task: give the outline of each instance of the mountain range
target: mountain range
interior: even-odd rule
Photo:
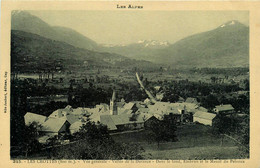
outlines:
[[[11,35],[11,60],[12,70],[17,71],[23,72],[42,71],[51,70],[58,66],[68,70],[84,68],[88,67],[103,68],[116,68],[127,69],[135,67],[139,69],[147,68],[146,69],[151,67],[158,68],[158,66],[152,63],[147,61],[130,59],[126,57],[117,54],[104,52],[98,52],[76,47],[67,43],[50,39],[34,34],[18,30],[12,30]]]
[[[51,26],[39,18],[23,11],[16,11],[12,13],[12,35],[13,39],[18,39],[13,36],[22,36],[23,32],[28,34],[25,35],[28,42],[31,37],[38,39],[44,38],[44,41],[52,40],[55,44],[64,45],[54,52],[55,48],[50,50],[54,53],[64,52],[62,57],[66,57],[66,59],[80,59],[85,58],[91,61],[95,60],[97,64],[110,63],[103,60],[111,60],[112,65],[115,65],[115,62],[119,62],[119,56],[122,64],[131,61],[133,66],[136,62],[140,67],[143,63],[139,60],[144,60],[146,66],[155,66],[150,62],[164,64],[168,66],[181,67],[244,67],[249,65],[249,27],[244,25],[237,21],[233,20],[223,24],[212,30],[189,36],[172,44],[165,41],[162,42],[153,40],[141,40],[134,44],[117,46],[105,45],[98,44],[94,41],[75,31],[69,28]],[[75,51],[73,55],[64,53],[71,53],[70,49]],[[31,52],[34,47],[29,47]],[[49,53],[49,56],[53,56],[54,54]],[[65,46],[69,45],[68,50]],[[13,34],[14,30],[18,30]],[[38,54],[36,50],[34,54]],[[98,62],[98,58],[102,58]],[[82,54],[85,52],[89,54]],[[51,47],[50,45],[47,49]]]
[[[249,66],[249,27],[242,24],[237,21],[230,21],[220,26],[213,30],[189,36],[171,45],[166,48],[157,50],[152,53],[150,61],[154,59],[153,61],[166,63],[173,64],[177,66],[183,65],[201,67],[216,67]]]
[[[158,47],[146,47],[138,43],[125,46],[116,46],[104,49],[105,51],[112,52],[124,55],[134,59],[142,59],[158,63],[172,65],[176,67],[188,66],[197,67],[228,67],[232,66],[237,67],[243,66],[242,67],[249,65],[249,27],[246,26],[237,21],[230,21],[221,25],[215,29],[205,32],[189,36],[173,44],[169,44]]]

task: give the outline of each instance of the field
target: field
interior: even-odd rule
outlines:
[[[224,138],[222,144],[222,138],[211,134],[210,127],[198,124],[194,125],[186,125],[179,127],[177,131],[178,141],[174,142],[161,142],[158,149],[156,142],[148,142],[146,135],[145,137],[146,131],[143,131],[124,134],[113,135],[113,139],[118,142],[133,143],[138,143],[145,149],[144,156],[147,159],[171,159],[175,160],[192,159],[190,160],[199,159],[199,160],[206,159],[236,159],[240,158],[240,153],[238,148],[232,140]]]

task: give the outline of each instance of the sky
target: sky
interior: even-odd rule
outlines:
[[[211,30],[216,28],[224,23],[233,20],[237,20],[243,24],[249,25],[249,11],[138,11],[133,11],[28,11],[32,14],[40,18],[52,26],[61,26],[71,28],[100,44],[109,44],[118,45],[134,43],[140,40],[151,40],[166,41],[173,43],[190,35]]]

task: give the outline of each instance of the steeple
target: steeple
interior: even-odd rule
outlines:
[[[113,115],[118,115],[117,108],[115,100],[116,100],[116,95],[115,90],[113,90],[112,99],[111,97],[110,104],[110,114]]]
[[[115,101],[116,99],[116,95],[115,90],[113,90],[112,99],[110,100]]]

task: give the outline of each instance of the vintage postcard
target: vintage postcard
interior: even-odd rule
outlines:
[[[5,167],[74,167],[84,166],[91,167],[111,166],[122,167],[144,166],[155,167],[249,167],[256,168],[260,166],[259,112],[259,78],[258,71],[260,38],[260,2],[214,2],[128,1],[88,1],[84,2],[56,1],[45,2],[41,1],[3,1],[1,9],[1,106],[1,135],[0,146],[1,164]]]

